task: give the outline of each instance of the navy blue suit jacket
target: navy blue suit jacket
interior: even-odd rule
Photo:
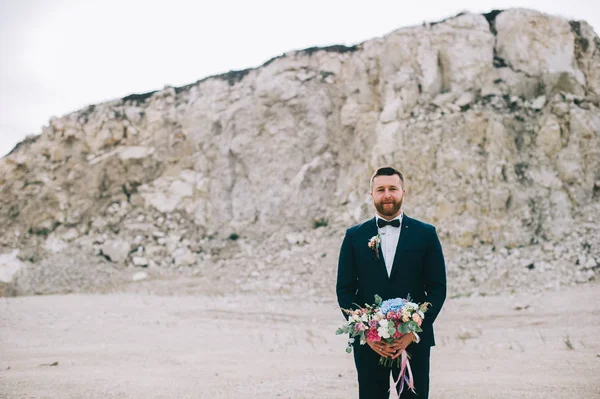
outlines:
[[[401,231],[390,276],[388,276],[381,248],[379,250],[379,259],[373,250],[368,247],[369,240],[378,233],[375,218],[347,229],[340,251],[336,289],[339,306],[344,309],[355,309],[358,305],[373,304],[375,293],[385,300],[398,297],[405,298],[410,294],[412,301],[417,303],[430,302],[431,306],[426,313],[422,326],[423,332],[419,334],[421,338],[421,344],[435,345],[433,324],[442,307],[446,297],[446,278],[445,263],[441,245],[434,226],[422,222],[403,215]]]

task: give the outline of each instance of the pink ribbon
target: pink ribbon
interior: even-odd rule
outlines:
[[[394,381],[394,385],[399,395],[404,388],[404,384],[406,383],[409,389],[414,393],[416,393],[414,387],[414,380],[408,357],[406,350],[404,350],[401,355],[401,367],[398,379]],[[399,382],[400,384],[399,390],[398,387]]]

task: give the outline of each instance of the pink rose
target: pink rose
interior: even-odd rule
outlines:
[[[418,313],[414,313],[412,316],[412,320],[416,322],[419,325],[417,326],[421,326],[422,320]]]

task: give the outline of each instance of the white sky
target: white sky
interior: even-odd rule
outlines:
[[[0,156],[4,155],[28,134],[38,134],[52,116],[60,116],[95,103],[162,88],[166,85],[181,86],[211,75],[258,66],[273,57],[289,51],[315,46],[339,44],[350,45],[383,35],[399,28],[438,20],[466,11],[481,13],[515,7],[530,8],[571,19],[585,20],[593,26],[596,32],[600,32],[600,0],[523,0],[518,2],[505,0],[407,1],[395,0],[318,0],[287,1],[249,0],[171,0],[160,2],[146,0],[0,0]]]

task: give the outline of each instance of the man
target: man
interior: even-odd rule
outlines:
[[[431,306],[426,313],[418,338],[411,333],[402,336],[391,345],[384,342],[370,342],[366,345],[354,344],[354,355],[359,385],[359,398],[364,399],[388,399],[390,386],[389,381],[390,369],[379,365],[380,356],[397,358],[405,348],[410,355],[410,364],[413,372],[416,395],[406,388],[401,394],[400,399],[412,398],[427,399],[429,388],[429,373],[430,347],[435,345],[433,324],[443,305],[446,295],[446,279],[445,264],[441,246],[434,227],[404,215],[402,209],[404,194],[404,178],[400,172],[390,167],[378,168],[371,179],[371,194],[376,211],[374,218],[348,229],[342,244],[339,258],[336,290],[339,306],[344,309],[355,309],[358,305],[373,304],[375,294],[381,296],[383,300],[400,297],[405,299],[409,294],[412,300],[417,303],[430,302]],[[380,246],[374,250],[367,244],[376,235],[380,235]],[[395,381],[400,371],[396,367],[391,370]]]

